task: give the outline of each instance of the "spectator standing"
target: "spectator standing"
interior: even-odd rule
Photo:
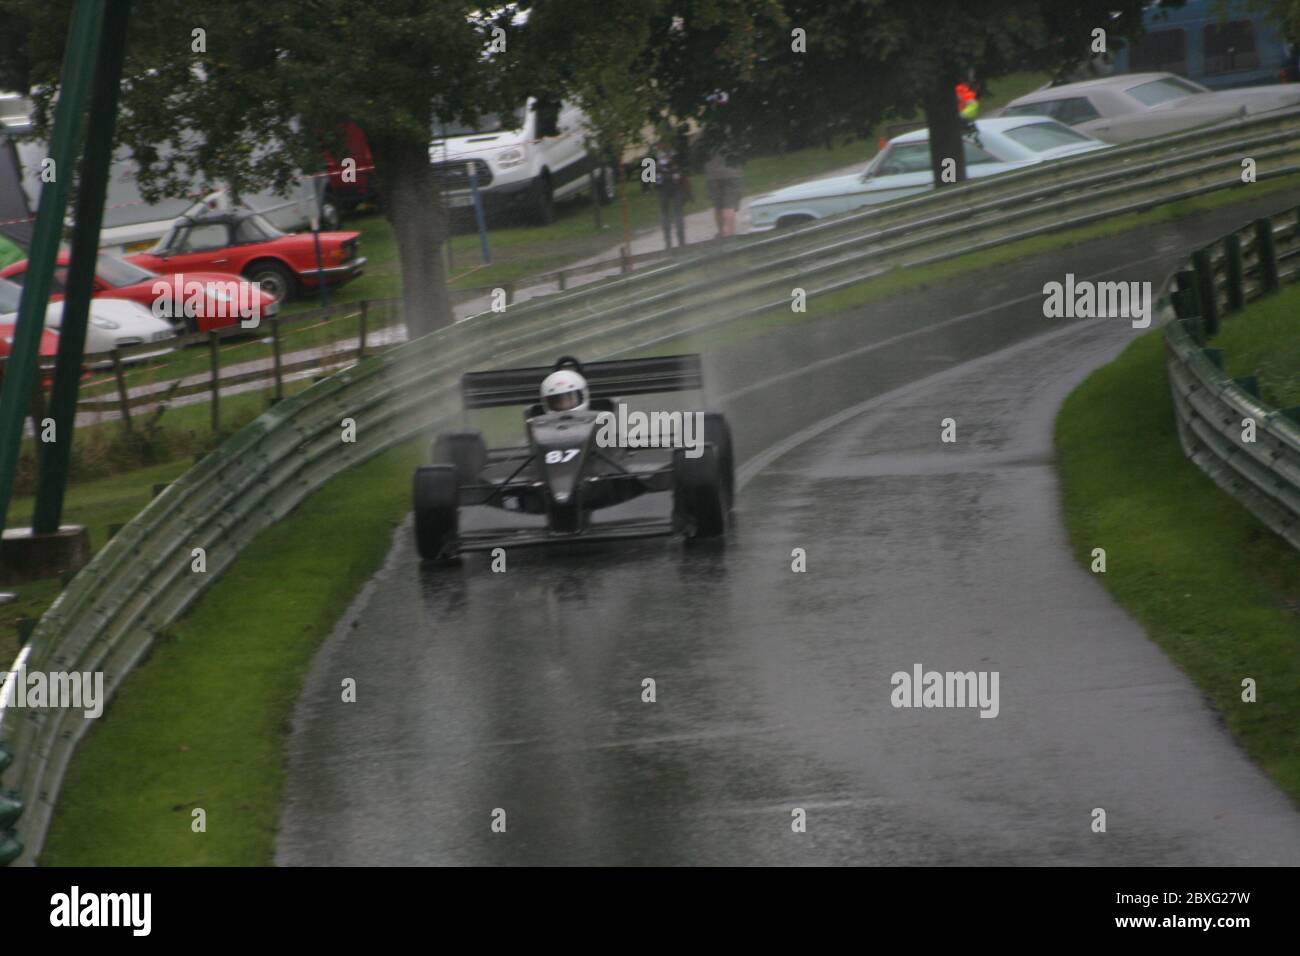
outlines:
[[[672,249],[672,233],[675,226],[679,246],[686,246],[684,207],[690,200],[690,185],[685,166],[669,144],[668,136],[659,137],[654,149],[655,175],[655,185],[660,207],[661,221],[666,249]]]
[[[716,123],[713,133],[718,137],[714,142],[704,166],[704,173],[709,196],[714,208],[718,239],[735,235],[736,218],[741,198],[743,179],[743,164],[730,145],[721,139],[721,123]],[[725,108],[729,100],[728,93],[717,91],[707,98],[715,119],[719,117],[719,111]]]

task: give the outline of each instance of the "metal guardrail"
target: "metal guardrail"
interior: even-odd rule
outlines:
[[[811,297],[862,281],[898,265],[941,260],[1008,241],[1062,229],[1238,184],[1241,150],[1300,142],[1300,110],[1275,117],[1141,143],[1003,178],[981,180],[789,232],[727,246],[693,260],[684,260],[472,317],[355,365],[274,406],[169,486],[105,545],[54,602],[9,670],[103,671],[109,698],[159,635],[186,610],[256,536],[335,475],[460,414],[458,374],[474,366],[544,363],[560,350],[598,357],[621,354],[677,336],[790,305],[788,272],[771,277],[788,259],[801,263],[796,277]],[[31,864],[41,850],[67,764],[90,723],[76,710],[6,708],[0,692],[0,738],[8,738],[14,761],[6,776],[27,804],[14,829],[23,846],[17,862]],[[1123,179],[1127,187],[1070,218],[1059,209],[1099,193],[1099,184]],[[207,572],[191,571],[192,548],[205,548]],[[355,421],[356,441],[341,441],[344,418]],[[1261,178],[1299,169],[1298,163],[1261,171]],[[1205,160],[1220,157],[1207,179]]]
[[[1243,504],[1270,528],[1300,550],[1300,408],[1278,409],[1262,403],[1254,376],[1232,378],[1225,372],[1223,351],[1205,346],[1219,330],[1220,317],[1240,310],[1248,303],[1278,291],[1282,284],[1300,279],[1300,208],[1269,218],[1262,218],[1194,253],[1188,268],[1175,274],[1165,292],[1174,314],[1165,331],[1166,361],[1179,439],[1185,454],[1220,487]]]

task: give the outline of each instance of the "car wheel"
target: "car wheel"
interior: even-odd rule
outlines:
[[[414,525],[417,550],[421,558],[428,560],[442,560],[454,557],[458,525],[458,486],[454,467],[445,465],[419,467],[414,474],[413,491]]]
[[[468,431],[441,434],[435,440],[432,451],[432,462],[436,465],[451,465],[454,469],[459,485],[475,482],[487,461],[487,449],[481,433],[476,431]]]
[[[333,202],[328,199],[322,204],[321,215],[321,228],[325,231],[335,231],[339,230],[341,223],[341,217],[339,209]]]
[[[724,479],[716,447],[706,445],[697,458],[686,457],[685,450],[679,449],[674,455],[674,515],[681,531],[689,538],[704,539],[721,537],[726,528],[728,507]]]
[[[533,216],[538,225],[548,225],[555,221],[553,190],[549,175],[544,172],[536,181],[534,186],[533,207]]]
[[[775,227],[779,229],[794,228],[816,221],[815,217],[806,215],[800,215],[796,216],[789,216],[778,219]]]
[[[291,272],[283,265],[274,261],[267,260],[256,262],[246,270],[244,277],[259,284],[260,291],[271,295],[276,302],[286,302],[292,299],[295,286],[295,281]]]
[[[716,449],[719,469],[725,493],[726,506],[729,511],[734,503],[734,457],[731,433],[724,416],[717,412],[704,412],[704,442],[711,445]]]

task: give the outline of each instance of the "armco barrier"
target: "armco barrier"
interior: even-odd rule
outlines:
[[[1300,425],[1293,416],[1300,409],[1282,410],[1261,403],[1254,377],[1232,378],[1224,372],[1223,352],[1206,346],[1218,330],[1220,318],[1300,277],[1300,268],[1291,265],[1300,259],[1300,213],[1300,209],[1260,220],[1194,253],[1190,269],[1177,273],[1166,292],[1176,314],[1165,329],[1166,362],[1180,442],[1186,455],[1225,491],[1237,499],[1269,527],[1300,550]]]
[[[55,671],[103,671],[110,698],[149,647],[256,536],[339,472],[459,416],[458,377],[470,367],[547,362],[559,351],[597,357],[625,352],[683,334],[789,305],[789,282],[796,277],[810,297],[854,284],[897,265],[944,260],[971,251],[1239,184],[1238,157],[1247,149],[1266,160],[1260,178],[1300,170],[1300,111],[1106,151],[1009,177],[996,177],[748,242],[513,306],[506,313],[484,313],[364,361],[273,407],[168,487],[102,549],[47,612],[9,670]],[[30,865],[41,850],[66,766],[89,723],[78,711],[6,707],[0,692],[0,735],[14,759],[4,778],[25,804],[10,835],[0,826],[0,850]],[[191,572],[193,549],[205,548],[206,573]],[[356,442],[340,441],[345,418],[355,421]],[[1073,216],[1062,216],[1062,208],[1085,207]]]

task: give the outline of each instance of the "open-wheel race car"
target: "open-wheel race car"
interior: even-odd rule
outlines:
[[[729,523],[733,497],[734,464],[730,429],[721,413],[630,408],[623,398],[704,388],[698,354],[582,363],[564,356],[552,366],[466,373],[461,379],[465,410],[524,405],[525,444],[489,450],[480,431],[447,432],[435,438],[431,464],[416,469],[413,485],[415,538],[422,559],[449,560],[462,552],[580,540],[602,540],[675,534],[697,539],[722,537]],[[633,514],[597,520],[597,513],[658,492],[665,505],[657,515]],[[494,509],[492,519],[475,528],[462,528],[463,509]]]

